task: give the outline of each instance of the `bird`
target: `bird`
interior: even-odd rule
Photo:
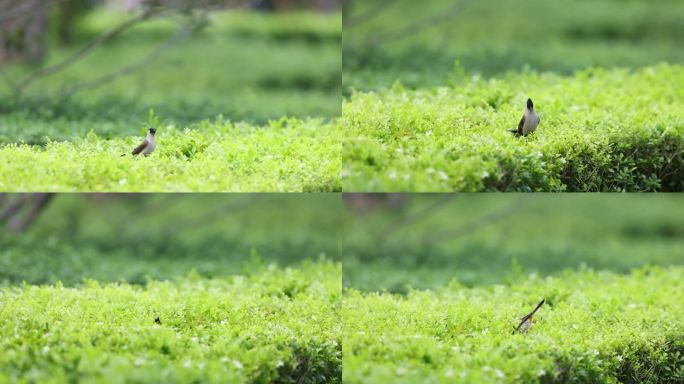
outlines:
[[[513,334],[517,331],[521,333],[524,333],[528,331],[531,327],[533,319],[533,316],[537,311],[544,303],[546,299],[542,299],[542,301],[536,306],[534,310],[525,316],[521,318],[521,322],[513,332]]]
[[[150,154],[155,150],[156,146],[155,140],[156,128],[150,127],[148,132],[143,142],[132,151],[133,156],[143,153],[142,154],[146,156]]]
[[[154,320],[155,323],[159,325],[161,325],[162,324],[160,319],[159,316],[156,316]]]
[[[526,103],[526,107],[523,115],[520,121],[516,130],[509,131],[513,133],[517,136],[526,136],[530,133],[535,131],[540,121],[539,117],[535,111],[533,102],[529,97]]]

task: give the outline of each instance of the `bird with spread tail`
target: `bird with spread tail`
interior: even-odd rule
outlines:
[[[540,119],[534,109],[534,105],[532,100],[528,97],[525,110],[516,130],[509,131],[513,133],[517,136],[526,136],[536,130],[539,123]]]
[[[534,310],[525,316],[521,318],[521,321],[517,327],[513,332],[513,335],[517,330],[517,332],[524,333],[526,332],[531,328],[534,314],[535,314],[540,307],[544,304],[545,300],[546,299],[542,299],[542,301],[536,306]]]
[[[154,151],[156,147],[155,136],[156,132],[156,128],[150,127],[144,141],[134,149],[131,154],[135,156],[139,154],[142,154],[146,156],[150,154]]]

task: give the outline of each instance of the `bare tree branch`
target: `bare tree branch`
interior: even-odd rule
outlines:
[[[385,43],[402,39],[420,32],[425,29],[433,27],[452,18],[456,14],[462,10],[462,9],[473,0],[463,0],[457,2],[445,11],[439,12],[425,19],[424,19],[393,32],[387,32],[365,42],[362,45],[367,48],[374,48]]]
[[[370,6],[370,7],[360,14],[352,17],[352,16],[343,18],[343,25],[346,27],[353,27],[359,24],[367,21],[378,16],[388,8],[392,5],[396,4],[398,2],[391,0],[379,0],[374,4]]]
[[[441,195],[439,199],[434,200],[432,204],[417,212],[403,217],[383,230],[382,230],[378,239],[378,243],[383,243],[391,236],[395,235],[400,229],[414,224],[428,217],[434,212],[446,204],[452,201],[452,199],[457,195],[449,193]]]
[[[521,196],[506,206],[478,217],[466,223],[460,225],[454,228],[447,229],[434,233],[430,236],[426,236],[423,241],[428,244],[455,239],[480,228],[509,215],[520,209],[523,205],[525,201],[525,196]]]
[[[145,9],[144,11],[124,22],[112,29],[100,35],[78,50],[58,63],[40,69],[34,72],[15,86],[15,96],[19,96],[34,82],[39,79],[50,75],[63,69],[72,64],[101,44],[115,37],[140,22],[147,19],[156,14],[167,9],[163,8],[150,8]]]
[[[95,79],[78,83],[70,87],[63,91],[66,96],[70,96],[86,88],[92,89],[111,82],[119,78],[127,75],[141,69],[157,59],[163,53],[174,46],[178,42],[186,38],[190,35],[192,28],[187,26],[180,29],[166,41],[138,61]]]

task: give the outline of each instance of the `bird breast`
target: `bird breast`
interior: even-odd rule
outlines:
[[[147,138],[148,144],[143,150],[142,153],[145,155],[152,153],[155,149],[156,148],[156,144],[153,136],[149,135],[148,136]]]
[[[525,121],[523,127],[523,135],[527,135],[528,133],[533,132],[535,131],[539,122],[539,120],[538,116],[534,110],[529,110],[529,109],[525,111]]]

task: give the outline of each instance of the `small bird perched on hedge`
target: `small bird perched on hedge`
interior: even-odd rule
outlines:
[[[525,110],[516,130],[510,131],[516,134],[516,136],[526,136],[530,133],[535,131],[540,121],[540,119],[536,112],[535,113],[534,106],[532,100],[528,97]]]
[[[155,150],[156,146],[155,140],[156,128],[152,127],[148,131],[146,137],[143,142],[132,151],[132,155],[137,155],[141,153],[146,156],[150,154]]]
[[[520,323],[517,328],[513,331],[513,334],[517,331],[521,333],[524,333],[528,331],[531,327],[533,319],[533,316],[540,307],[544,304],[545,300],[546,299],[542,299],[542,301],[536,306],[534,310],[522,318]]]

